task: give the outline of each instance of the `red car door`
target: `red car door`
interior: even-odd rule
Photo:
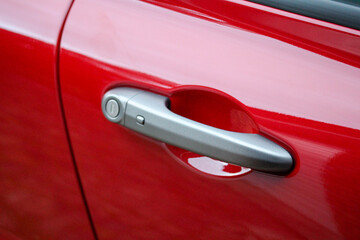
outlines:
[[[98,239],[357,239],[360,234],[359,181],[360,107],[360,34],[356,24],[346,26],[347,20],[329,23],[329,19],[321,20],[246,1],[174,1],[159,0],[143,1],[116,1],[76,0],[67,19],[62,37],[60,57],[60,84],[66,119],[71,142]],[[290,153],[294,162],[293,169],[285,174],[271,173],[250,169],[248,164],[237,166],[167,144],[107,120],[102,111],[101,102],[105,93],[125,86],[168,97],[172,112],[197,122],[230,132],[260,135],[282,147]],[[108,111],[116,117],[119,110],[115,103]],[[146,116],[139,116],[138,124],[149,124]],[[189,134],[189,141],[196,137]]]
[[[66,136],[60,109],[56,80],[56,49],[58,38],[63,21],[72,1],[56,0],[49,0],[13,1],[3,0],[0,4],[0,77],[1,81],[0,94],[0,239],[91,239],[93,236],[76,175]]]

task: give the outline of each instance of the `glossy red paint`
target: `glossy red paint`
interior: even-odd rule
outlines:
[[[259,130],[251,115],[243,105],[234,98],[214,89],[210,89],[197,86],[186,86],[182,87],[178,87],[169,97],[171,104],[170,108],[175,113],[198,122],[218,128],[230,131],[246,133],[259,133]],[[181,160],[186,164],[202,172],[216,176],[225,177],[234,177],[249,173],[251,169],[243,167],[232,165],[187,151],[173,146],[167,145],[168,150],[177,158]]]
[[[204,156],[179,148],[170,145],[166,145],[170,155],[173,155],[174,158],[182,161],[185,165],[194,169],[197,173],[201,172],[205,174],[217,177],[229,178],[238,177],[250,173],[252,169],[231,164]]]
[[[57,94],[55,74],[55,47],[62,22],[71,1],[56,0],[8,1],[1,1],[0,14],[0,76],[1,80],[0,95],[0,238],[5,240],[10,239],[92,239],[92,233],[76,177],[64,130]]]
[[[360,54],[359,31],[334,24],[291,13],[254,3],[241,0],[228,0],[230,1],[218,0],[203,1],[201,0],[144,0],[144,1],[190,15],[219,23],[223,25],[242,27],[261,34],[272,37],[291,44],[355,66],[360,67]]]
[[[207,1],[208,5],[195,1],[110,1],[76,0],[64,30],[60,62],[60,77],[66,115],[76,158],[99,239],[158,239],[237,239],[241,238],[278,239],[356,239],[360,234],[359,156],[360,132],[359,90],[359,32],[331,24],[243,1]],[[124,85],[142,88],[175,98],[179,89],[198,86],[207,91],[214,89],[223,92],[226,99],[233,104],[235,110],[245,106],[262,134],[268,135],[289,147],[296,158],[296,167],[290,175],[282,177],[253,171],[240,177],[226,178],[207,175],[195,170],[169,151],[165,145],[107,121],[101,113],[101,98],[105,91],[111,88]],[[199,112],[185,113],[194,118],[210,114],[212,98]],[[211,120],[215,124],[226,125],[222,114]],[[216,11],[221,14],[209,14]],[[344,44],[335,44],[341,40]],[[312,32],[326,33],[319,35]]]
[[[248,111],[239,101],[219,91],[212,89],[195,86],[186,86],[184,87],[178,88],[169,96],[171,104],[170,108],[175,113],[198,122],[229,131],[248,133],[259,133],[258,127]]]

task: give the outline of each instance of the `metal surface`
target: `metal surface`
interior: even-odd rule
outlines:
[[[109,116],[110,117],[114,118],[118,116],[120,110],[120,106],[119,106],[118,102],[112,99],[108,101],[107,100],[106,107],[106,112]]]
[[[227,1],[219,0],[197,1],[153,0],[145,2],[132,0],[116,1],[76,0],[72,9],[64,31],[60,61],[61,81],[65,109],[74,150],[92,215],[100,240],[124,238],[137,240],[198,239],[216,240],[261,239],[357,239],[360,234],[360,174],[360,148],[360,115],[358,102],[360,102],[360,70],[359,31],[245,1]],[[179,150],[176,156],[163,144],[116,124],[109,124],[101,110],[101,99],[106,91],[121,86],[132,86],[167,96],[171,101],[171,110],[188,118],[231,131],[250,132],[270,135],[291,148],[297,161],[293,172],[285,177],[253,171],[245,175],[233,177],[219,177],[219,172],[234,172],[227,164],[220,168],[195,154],[188,155]],[[240,101],[259,128],[247,130],[242,117],[247,115],[234,104],[234,98]],[[194,166],[205,162],[216,176],[202,173]],[[216,105],[220,94],[224,100],[221,105]],[[197,89],[208,94],[191,93]],[[192,164],[183,161],[180,157],[188,159]],[[220,108],[228,111],[219,113]],[[242,121],[234,121],[238,117]]]
[[[117,88],[106,93],[103,99],[103,107],[115,98],[123,106],[123,116],[117,122],[128,128],[158,140],[196,153],[217,159],[226,162],[251,168],[255,170],[281,174],[288,173],[293,166],[293,160],[290,154],[285,149],[262,136],[257,134],[250,134],[227,131],[209,126],[183,117],[172,112],[167,107],[170,100],[166,97],[149,92],[143,92],[139,94],[138,90],[129,88]],[[104,114],[109,120],[109,113],[107,107],[102,109]],[[146,124],[142,123],[146,118]],[[128,93],[133,91],[133,95]]]
[[[56,81],[56,47],[60,30],[72,0],[35,0],[31,1],[11,0],[1,0],[0,5],[0,80],[0,191],[0,239],[4,240],[25,239],[29,240],[46,239],[59,240],[94,239],[77,178],[64,128],[64,123],[59,105],[58,92]]]
[[[144,125],[145,123],[145,118],[142,116],[138,115],[136,118],[136,122],[141,125]]]
[[[121,88],[121,90],[119,89],[115,89],[106,93],[103,98],[102,105],[102,109],[105,116],[109,121],[122,124],[124,123],[124,115],[126,107],[126,105],[129,99],[130,99],[137,94],[141,92],[142,92],[142,90],[131,88]],[[107,108],[107,103],[110,101],[116,101],[119,106],[119,112],[116,116],[112,116],[114,115],[108,113]]]

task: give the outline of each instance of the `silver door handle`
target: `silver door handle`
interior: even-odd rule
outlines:
[[[149,92],[133,88],[122,87],[110,90],[103,96],[102,103],[102,110],[105,116],[109,121],[120,124],[135,131],[163,142],[206,156],[233,164],[251,168],[255,170],[278,174],[283,174],[289,172],[293,166],[293,159],[289,152],[282,147],[266,138],[258,134],[241,133],[223,130],[213,127],[185,118],[170,111],[168,107],[169,101],[167,97]]]

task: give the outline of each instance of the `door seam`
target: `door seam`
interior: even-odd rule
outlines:
[[[55,70],[56,88],[58,97],[60,112],[63,122],[64,129],[69,149],[70,154],[79,188],[84,205],[87,214],[91,229],[93,233],[95,240],[98,240],[98,236],[96,230],[92,217],[90,210],[89,205],[87,201],[83,185],[81,179],[79,170],[76,161],[74,151],[73,149],[66,117],[62,94],[61,90],[60,71],[60,58],[61,42],[64,29],[66,22],[72,7],[75,1],[71,0],[69,7],[66,13],[61,26],[58,36],[55,49]]]

